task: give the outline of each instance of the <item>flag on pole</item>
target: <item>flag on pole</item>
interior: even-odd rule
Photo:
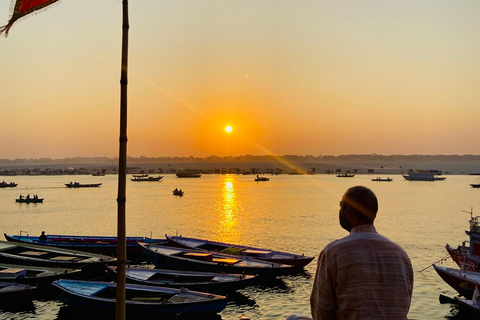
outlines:
[[[6,38],[10,29],[15,22],[20,19],[33,12],[44,9],[48,6],[58,1],[59,0],[11,0],[11,5],[10,9],[11,13],[11,17],[7,24],[7,25],[0,27],[0,35],[5,34]]]

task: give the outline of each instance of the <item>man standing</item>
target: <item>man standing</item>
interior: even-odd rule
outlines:
[[[413,271],[409,257],[401,247],[383,236],[377,233],[373,224],[378,208],[377,198],[371,190],[362,186],[356,186],[347,190],[340,203],[339,217],[341,226],[351,234],[346,237],[335,241],[327,245],[320,254],[318,261],[317,269],[310,301],[313,320],[338,319],[373,319],[406,320],[410,305],[413,286]]]

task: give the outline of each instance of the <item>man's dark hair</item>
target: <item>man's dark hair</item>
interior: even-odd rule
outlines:
[[[362,186],[356,186],[348,189],[345,194],[345,201],[357,214],[358,218],[362,221],[372,223],[376,217],[376,214],[378,210],[378,202],[376,196],[373,191],[366,187]]]

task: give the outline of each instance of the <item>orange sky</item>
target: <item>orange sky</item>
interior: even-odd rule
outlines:
[[[129,2],[130,30],[128,105],[128,155],[133,156],[191,156],[258,154],[292,154],[331,155],[358,153],[399,154],[480,154],[480,92],[476,88],[480,80],[479,1],[399,1],[221,0],[173,1],[143,0]],[[1,158],[21,158],[93,156],[118,156],[121,34],[121,0],[80,1],[64,0],[50,9],[19,22],[11,30],[8,38],[0,38],[0,142]],[[9,17],[9,2],[0,5],[0,24],[5,24]],[[229,124],[235,129],[228,135],[224,129]]]

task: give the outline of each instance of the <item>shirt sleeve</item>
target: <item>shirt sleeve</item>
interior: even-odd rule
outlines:
[[[329,257],[325,249],[320,254],[317,264],[317,268],[310,300],[312,316],[314,320],[329,320],[335,318],[335,314],[336,298],[335,299],[336,273],[335,265]]]

